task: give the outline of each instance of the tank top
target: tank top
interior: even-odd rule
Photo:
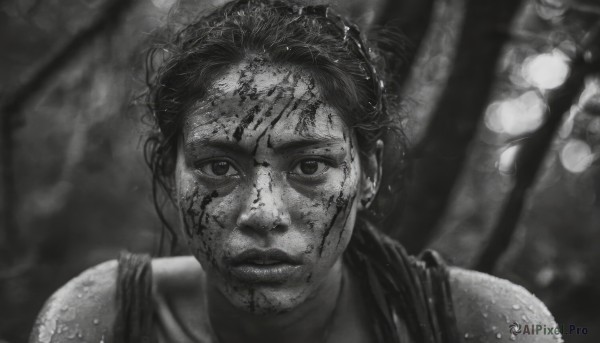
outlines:
[[[358,221],[351,241],[344,255],[345,262],[360,278],[360,290],[366,297],[373,336],[381,343],[406,343],[421,342],[426,343],[459,342],[448,277],[448,268],[438,253],[428,249],[418,257],[408,255],[401,245],[370,225]],[[147,343],[180,342],[215,343],[215,338],[209,335],[205,337],[197,337],[184,326],[161,296],[152,291],[152,279],[151,258],[147,255],[122,253],[119,259],[117,293],[118,312],[114,329],[114,341],[118,343],[133,342]]]

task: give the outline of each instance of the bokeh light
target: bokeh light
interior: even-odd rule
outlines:
[[[588,124],[587,129],[588,135],[596,136],[600,137],[600,117],[599,117],[591,120]]]
[[[498,133],[505,133],[511,135],[519,135],[537,129],[543,121],[545,109],[545,104],[542,98],[535,91],[529,91],[516,98],[508,99],[501,101],[495,102],[488,106],[484,119],[487,128]]]
[[[520,148],[520,145],[512,145],[505,149],[501,152],[497,163],[497,167],[500,172],[506,174],[513,174],[516,170],[515,160],[518,152]]]
[[[579,101],[579,105],[583,111],[590,115],[600,116],[600,79],[596,78],[591,78],[586,80],[586,84],[584,90],[581,95]]]
[[[575,118],[579,112],[579,107],[577,106],[572,106],[569,112],[569,113],[568,117],[564,120],[558,132],[560,138],[565,139],[567,139],[571,134],[573,130],[574,126]]]
[[[584,141],[576,139],[571,139],[562,147],[560,154],[560,159],[564,168],[573,173],[580,173],[586,170],[590,166],[594,159],[594,155],[589,145]]]
[[[163,11],[167,11],[178,1],[176,0],[151,0],[153,5],[159,9]]]
[[[552,52],[540,54],[528,57],[524,62],[522,68],[523,78],[528,81],[531,85],[543,90],[552,89],[557,87],[563,84],[570,71],[568,61],[568,57],[559,50],[555,48]]]

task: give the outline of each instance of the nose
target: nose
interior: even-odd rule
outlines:
[[[260,167],[256,174],[252,187],[244,201],[243,207],[236,224],[240,228],[254,231],[262,234],[266,234],[275,230],[280,231],[284,231],[290,226],[290,216],[282,196],[284,190],[280,183],[273,179],[270,172],[265,167]]]

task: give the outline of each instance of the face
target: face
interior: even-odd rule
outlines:
[[[361,195],[361,170],[355,138],[337,110],[327,104],[309,75],[297,67],[272,64],[256,59],[232,67],[215,80],[207,95],[186,114],[182,140],[179,147],[176,173],[177,197],[185,235],[193,253],[203,266],[210,283],[235,306],[256,313],[275,313],[290,310],[302,303],[322,286],[335,268],[341,266],[341,255],[350,240]]]

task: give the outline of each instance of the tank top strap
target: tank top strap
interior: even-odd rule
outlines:
[[[151,257],[146,254],[134,254],[127,252],[122,252],[119,257],[118,262],[118,270],[116,299],[118,311],[115,322],[113,340],[117,343],[128,343],[132,342],[149,343],[156,343],[155,335],[153,333],[153,322],[154,308]]]
[[[414,341],[428,343],[459,342],[448,277],[448,269],[440,255],[433,251],[426,251],[418,257],[409,255],[402,246],[367,222],[362,221],[357,223],[353,237],[346,252],[346,260],[356,273],[366,275],[363,279],[363,287],[366,298],[371,307],[374,332],[381,342],[405,343]]]
[[[431,250],[425,250],[420,254],[418,259],[424,263],[424,268],[420,265],[420,276],[421,282],[427,291],[429,312],[432,314],[431,319],[431,324],[432,328],[437,334],[437,342],[458,342],[458,332],[454,308],[450,288],[448,267],[445,261],[437,251]],[[434,301],[428,300],[433,298]]]

